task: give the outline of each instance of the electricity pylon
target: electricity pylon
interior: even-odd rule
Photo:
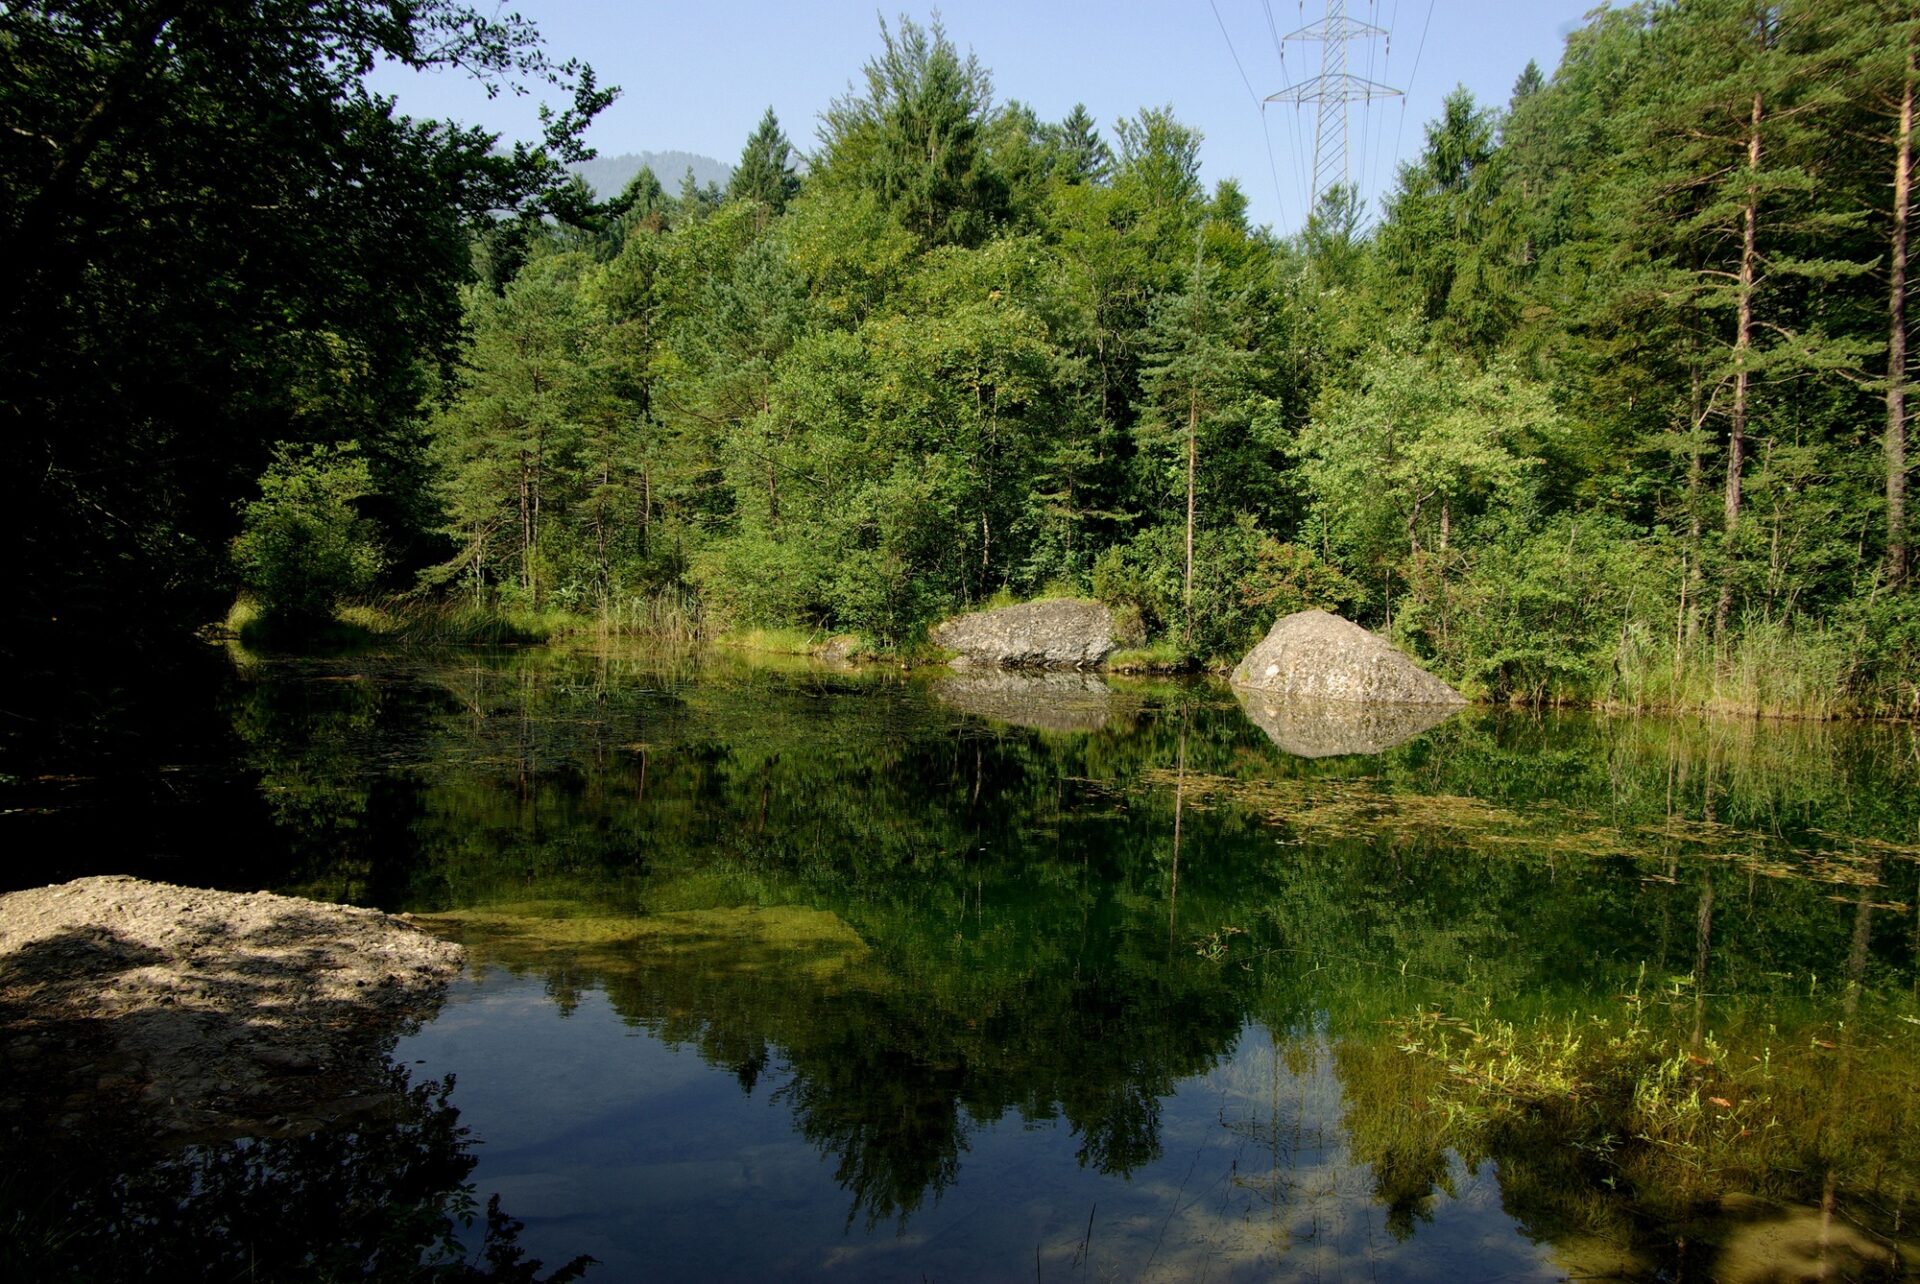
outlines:
[[[1320,73],[1269,96],[1265,101],[1316,106],[1312,192],[1308,193],[1309,215],[1329,187],[1350,182],[1347,141],[1349,104],[1399,96],[1403,91],[1349,74],[1347,48],[1352,43],[1389,35],[1383,28],[1348,17],[1346,0],[1327,0],[1325,17],[1282,38],[1287,41],[1314,41],[1322,44]]]

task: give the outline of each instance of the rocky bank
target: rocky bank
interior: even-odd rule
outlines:
[[[0,896],[0,1116],[28,1109],[81,1120],[97,1110],[134,1110],[161,1135],[208,1137],[301,1130],[351,1114],[370,1097],[392,1038],[432,1012],[463,960],[462,948],[381,912],[264,893],[244,894],[185,888],[124,877],[97,877]]]

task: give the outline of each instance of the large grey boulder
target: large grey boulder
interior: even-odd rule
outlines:
[[[1236,668],[1231,679],[1235,686],[1267,694],[1337,701],[1457,706],[1467,702],[1454,688],[1420,668],[1406,654],[1373,633],[1325,611],[1309,610],[1282,617]]]
[[[1312,759],[1349,755],[1372,755],[1385,752],[1442,723],[1458,712],[1457,704],[1375,703],[1273,694],[1241,687],[1234,691],[1249,719],[1287,754]]]
[[[975,717],[1042,731],[1068,733],[1097,731],[1105,727],[1113,712],[1114,692],[1098,675],[1078,672],[1017,672],[977,669],[945,675],[932,683],[932,692],[942,703]]]
[[[1096,668],[1114,648],[1113,619],[1104,603],[1073,599],[1050,599],[965,615],[945,622],[933,629],[929,636],[936,645],[959,653],[954,667],[983,666],[1047,668]]]

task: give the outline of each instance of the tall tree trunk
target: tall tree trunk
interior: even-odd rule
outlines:
[[[1196,487],[1197,453],[1198,387],[1190,387],[1190,408],[1187,442],[1186,501],[1184,606],[1188,617],[1186,628],[1190,639],[1191,633],[1191,615],[1194,557],[1194,534],[1196,507],[1195,495]]]
[[[530,590],[532,581],[532,529],[530,500],[531,492],[531,482],[528,452],[523,449],[520,453],[519,503],[521,568],[523,590]]]
[[[643,466],[641,480],[641,505],[640,510],[641,546],[643,555],[649,555],[651,551],[650,536],[650,523],[652,503],[651,490],[651,471],[649,466]]]
[[[1907,342],[1905,312],[1907,230],[1911,177],[1912,134],[1916,67],[1915,37],[1909,36],[1895,166],[1888,361],[1887,416],[1884,444],[1886,470],[1887,574],[1890,587],[1897,589],[1906,581],[1908,557],[1905,528]]]
[[[1732,547],[1741,515],[1742,483],[1748,416],[1750,372],[1748,362],[1752,347],[1753,301],[1757,262],[1757,238],[1758,174],[1761,156],[1762,93],[1754,92],[1747,148],[1748,188],[1742,216],[1742,243],[1737,300],[1737,325],[1734,352],[1734,393],[1729,432],[1725,501],[1725,534],[1728,556],[1715,617],[1716,634],[1726,630],[1733,599],[1734,560]]]
[[[1701,372],[1697,360],[1690,360],[1690,381],[1689,460],[1687,504],[1689,534],[1681,590],[1681,641],[1692,643],[1697,631],[1700,591],[1702,587],[1702,544],[1703,526],[1700,509],[1700,492],[1703,479],[1704,430],[1709,407],[1702,402]]]
[[[598,569],[601,591],[603,614],[610,602],[611,590],[610,562],[607,549],[606,514],[607,492],[610,482],[610,463],[603,453],[599,487],[595,499],[594,518]]]
[[[544,437],[537,438],[532,467],[529,554],[529,572],[532,601],[535,611],[541,607],[541,584],[538,578],[537,553],[540,538],[541,478],[544,466]]]

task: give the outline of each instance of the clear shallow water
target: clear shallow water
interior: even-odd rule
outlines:
[[[398,1050],[430,1074],[458,1072],[461,1116],[486,1141],[474,1179],[526,1223],[520,1244],[550,1262],[588,1251],[608,1278],[1198,1278],[1561,1279],[1572,1269],[1552,1245],[1535,1242],[1501,1206],[1497,1164],[1471,1172],[1455,1157],[1416,1237],[1394,1232],[1341,1128],[1341,1088],[1325,1041],[1283,1050],[1257,1025],[1244,1028],[1209,1071],[1181,1080],[1156,1113],[1159,1154],[1119,1180],[1080,1162],[1073,1127],[1064,1120],[968,1120],[964,1129],[963,1176],[915,1211],[870,1226],[850,1214],[837,1156],[798,1136],[786,1103],[797,1087],[793,1069],[775,1060],[750,1088],[643,1018],[636,1026],[596,992],[563,1016],[538,978],[489,972],[463,984],[445,1015]],[[550,1071],[530,1071],[527,1046],[565,1047],[569,1062]]]
[[[1831,1278],[1892,1276],[1919,1209],[1915,971],[1920,759],[1911,730],[1461,714],[1436,727],[1352,726],[1246,709],[1218,684],[848,674],[708,658],[521,653],[247,665],[215,697],[228,748],[190,764],[154,762],[148,788],[48,782],[12,816],[35,881],[108,868],[407,909],[468,946],[475,964],[436,1017],[394,1050],[416,1085],[454,1076],[451,1094],[398,1109],[405,1147],[323,1138],[279,1163],[328,1171],[350,1153],[368,1205],[411,1209],[410,1228],[497,1194],[522,1250],[553,1265],[591,1253],[591,1278],[1726,1278],[1809,1251]],[[268,1231],[226,1211],[244,1195],[211,1187],[182,1221],[230,1228],[178,1252],[239,1252]],[[89,865],[106,838],[129,857]]]

